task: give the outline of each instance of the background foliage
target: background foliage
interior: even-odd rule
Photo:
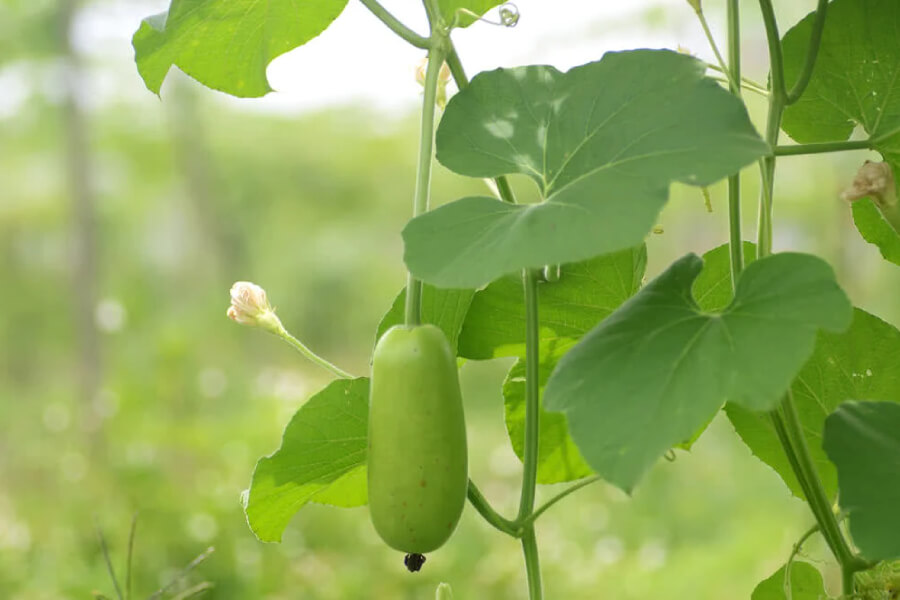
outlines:
[[[111,594],[92,521],[105,530],[120,573],[130,515],[139,510],[135,587],[144,597],[210,544],[217,548],[196,575],[217,585],[208,597],[227,599],[431,598],[436,581],[452,581],[457,598],[520,598],[523,578],[516,543],[496,535],[467,508],[458,535],[412,577],[373,532],[365,510],[310,505],[289,525],[282,545],[260,545],[245,524],[239,501],[257,457],[274,450],[288,418],[327,378],[271,339],[225,320],[228,286],[238,278],[264,284],[286,325],[316,349],[358,375],[366,374],[374,331],[404,280],[399,233],[408,218],[414,167],[415,115],[385,115],[366,106],[338,107],[297,117],[246,111],[177,77],[165,86],[163,104],[146,92],[136,75],[94,57],[90,67],[112,79],[123,93],[96,100],[97,81],[83,81],[86,145],[77,151],[89,159],[97,257],[96,281],[74,280],[72,263],[80,217],[64,167],[69,118],[63,95],[58,6],[52,2],[5,2],[0,8],[0,79],[6,92],[0,120],[0,423],[0,597],[21,600],[85,598],[95,589]],[[792,543],[813,519],[773,472],[750,456],[728,422],[719,417],[688,453],[679,451],[675,463],[660,462],[631,500],[605,483],[592,486],[538,523],[548,598],[596,598],[599,589],[610,598],[742,598],[783,563]],[[777,248],[816,252],[827,258],[856,305],[899,325],[900,273],[854,232],[849,209],[836,198],[867,153],[784,159],[780,164]],[[495,504],[509,512],[515,504],[520,466],[506,439],[501,384],[513,357],[467,366],[462,370],[475,476]],[[697,191],[676,185],[660,221],[665,233],[647,239],[648,277],[690,250],[701,254],[726,241],[724,190],[712,187],[714,213],[708,214]],[[99,383],[89,398],[78,393],[86,362],[79,332],[86,324],[98,332]],[[438,203],[485,190],[438,166],[434,197]],[[75,309],[75,298],[86,289],[95,290],[89,324]],[[16,90],[26,99],[10,104]]]

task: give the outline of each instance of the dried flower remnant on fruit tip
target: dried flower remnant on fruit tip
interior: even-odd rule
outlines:
[[[447,86],[451,77],[451,73],[448,65],[445,61],[441,67],[438,76],[436,95],[436,104],[442,111],[445,107],[447,102]],[[424,87],[425,83],[428,59],[426,55],[420,62],[415,71],[415,77],[418,84]]]
[[[890,166],[885,162],[866,161],[857,173],[850,187],[845,190],[841,196],[845,201],[856,201],[870,196],[879,207],[891,207],[897,205],[897,197],[893,173]]]
[[[234,284],[230,290],[231,302],[226,314],[231,319],[240,324],[257,327],[276,334],[284,328],[268,301],[265,289],[251,282],[239,281]]]

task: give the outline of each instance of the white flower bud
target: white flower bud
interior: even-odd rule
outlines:
[[[265,290],[256,284],[249,282],[240,281],[235,283],[230,290],[231,304],[226,313],[229,318],[240,324],[259,327],[276,334],[282,328],[280,321],[269,304]]]

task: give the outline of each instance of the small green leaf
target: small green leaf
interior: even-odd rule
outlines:
[[[132,40],[138,69],[148,89],[158,94],[168,71],[174,65],[204,85],[238,97],[259,97],[271,91],[266,75],[266,67],[276,57],[304,44],[324,31],[345,7],[347,0],[312,0],[301,2],[289,0],[172,0],[169,11],[144,19]]]
[[[543,282],[539,284],[539,300],[540,336],[542,349],[559,340],[577,340],[640,289],[646,263],[646,248],[643,245],[578,263],[562,265],[559,280],[551,283]],[[459,341],[459,355],[471,359],[482,360],[505,356],[525,357],[525,332],[526,326],[521,275],[509,275],[497,280],[475,294],[465,319]]]
[[[592,470],[583,459],[569,434],[569,430],[565,415],[545,411],[542,407],[539,424],[540,430],[539,435],[537,481],[542,484],[548,484],[576,480],[592,474]],[[512,367],[503,383],[503,390],[507,431],[514,451],[520,460],[524,460],[525,403],[525,360],[520,358]],[[575,344],[575,340],[556,338],[542,348],[539,375],[540,395],[543,396],[544,387],[559,359]]]
[[[422,322],[438,326],[446,335],[452,350],[456,353],[460,332],[475,293],[473,290],[445,289],[436,288],[426,284],[423,288],[421,311]],[[406,287],[396,297],[391,307],[379,323],[376,333],[376,342],[390,327],[404,323],[405,311]]]
[[[835,281],[832,269],[823,261],[811,255],[787,253],[766,257],[749,265],[739,281],[735,300],[721,313],[702,313],[690,291],[703,265],[696,255],[683,257],[589,333],[559,362],[544,391],[547,410],[566,411],[571,435],[590,466],[610,482],[629,492],[654,461],[672,446],[686,440],[713,415],[727,399],[754,410],[768,410],[776,405],[811,352],[818,328],[840,331],[848,326],[852,315],[850,303]]]
[[[358,506],[366,503],[366,483],[365,468],[367,449],[368,396],[369,380],[365,378],[335,380],[311,398],[299,409],[285,429],[281,448],[270,456],[260,459],[254,472],[245,507],[245,511],[250,527],[260,540],[268,542],[280,541],[285,528],[295,513],[309,501],[321,501],[340,506]]]
[[[438,4],[444,21],[448,24],[452,23],[457,14],[456,27],[467,27],[478,20],[469,13],[481,16],[489,10],[503,3],[503,0],[438,0]]]
[[[889,402],[852,402],[844,402],[825,422],[823,443],[825,451],[837,467],[841,508],[848,512],[850,530],[854,541],[865,557],[871,560],[886,560],[900,558],[900,453],[900,404]]]
[[[884,218],[871,199],[863,199],[853,203],[852,209],[854,222],[859,232],[866,241],[878,247],[883,258],[895,264],[900,265],[900,238]]]
[[[406,264],[417,277],[441,287],[478,287],[523,268],[575,262],[640,244],[654,224],[673,180],[704,186],[732,173],[769,151],[756,133],[741,102],[704,75],[706,65],[689,56],[659,49],[608,53],[600,60],[562,73],[546,65],[483,72],[449,102],[437,133],[437,158],[451,170],[477,178],[519,173],[534,179],[544,202],[530,205],[514,205],[484,197],[463,198],[413,219],[403,231]]]
[[[893,168],[895,174],[900,172],[900,46],[897,42],[897,33],[900,28],[900,4],[895,0],[835,0],[830,3],[817,60],[809,86],[798,102],[787,108],[784,114],[783,129],[798,142],[822,142],[848,139],[857,125],[861,126],[874,142],[873,146]],[[896,263],[900,239],[875,212],[875,206],[854,209],[854,219],[865,240],[877,244],[885,258]],[[790,84],[797,79],[805,61],[815,14],[810,14],[786,33],[782,42],[786,82]]]
[[[805,562],[794,562],[791,567],[790,576],[791,600],[822,600],[828,598],[821,574],[813,565]],[[783,566],[771,576],[757,585],[751,596],[751,600],[786,600],[784,575],[787,567]]]
[[[812,457],[829,498],[833,500],[837,494],[837,473],[822,449],[822,432],[826,417],[846,400],[860,398],[876,401],[900,402],[900,330],[861,309],[854,309],[853,321],[849,329],[842,333],[819,332],[814,352],[792,384],[793,399]],[[740,436],[756,456],[772,467],[782,478],[796,496],[803,498],[803,493],[768,417],[729,403],[726,407],[726,413]]]

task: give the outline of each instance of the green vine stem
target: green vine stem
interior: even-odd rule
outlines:
[[[794,545],[788,560],[785,565],[783,588],[786,600],[792,600],[791,570],[796,557],[800,552],[803,545],[810,537],[820,530],[819,525],[815,524],[806,532],[802,536]]]
[[[539,271],[526,268],[523,272],[525,303],[526,327],[526,370],[524,451],[522,484],[517,523],[521,523],[532,515],[534,509],[539,439],[539,420],[540,416],[539,393],[539,365],[540,357],[539,342],[538,283]],[[526,566],[530,600],[540,600],[542,596],[541,580],[536,539],[532,523],[522,530],[522,543]]]
[[[496,512],[471,479],[469,479],[467,495],[470,502],[483,518],[491,525],[500,531],[514,537],[520,537],[518,524],[505,518],[497,512]]]
[[[741,227],[741,209],[740,172],[728,177],[729,225],[729,247],[732,284],[735,287],[744,266],[743,247],[743,239]],[[740,15],[739,0],[729,0],[727,7],[729,69],[731,73],[730,80],[730,91],[740,99],[741,89],[737,82],[741,81]]]
[[[872,140],[842,141],[789,145],[777,145],[773,147],[773,156],[791,156],[859,150],[868,150],[872,149]]]
[[[341,369],[332,363],[318,355],[290,333],[282,327],[274,333],[296,350],[303,356],[315,364],[329,371],[340,378],[349,379],[355,378],[353,375]]]
[[[526,572],[529,594],[529,600],[541,600],[543,596],[541,576],[537,544],[533,525],[529,525],[524,531],[521,540],[526,568]]]
[[[769,413],[777,434],[824,537],[842,570],[843,595],[851,595],[854,590],[854,573],[866,567],[866,563],[852,552],[841,530],[809,452],[790,389],[778,409]],[[774,11],[771,0],[759,0],[767,37],[770,61],[770,99],[766,130],[766,141],[774,150],[777,146],[784,110],[793,94],[802,95],[814,66],[824,21],[823,1],[819,1],[819,10],[811,37],[811,42],[803,72],[790,94],[786,91],[781,43]],[[761,159],[762,189],[759,214],[758,253],[760,259],[772,253],[772,212],[776,153]]]
[[[430,46],[430,39],[419,35],[403,24],[380,4],[375,0],[359,0],[363,5],[397,35],[415,47],[422,49],[428,49]]]
[[[578,490],[603,479],[598,474],[587,478],[569,487],[547,501],[530,515],[519,523],[520,533],[525,528],[529,527],[546,511],[559,501]]]
[[[731,72],[727,66],[718,48],[702,9],[700,2],[689,2],[693,7],[709,44],[715,56],[719,66],[718,70],[724,74],[731,89],[740,88],[740,74]]]
[[[413,218],[428,210],[430,192],[431,172],[434,150],[434,138],[435,106],[439,73],[446,55],[444,44],[433,42],[428,57],[424,88],[416,182],[415,188]],[[421,310],[422,282],[409,273],[408,277],[405,310],[405,322],[409,327],[421,324]],[[433,40],[441,37],[433,25],[432,30]]]
[[[799,100],[809,83],[817,58],[820,46],[827,14],[828,0],[818,0],[815,19],[804,64],[800,74],[795,84],[786,95],[786,103],[789,105],[793,104]]]
[[[766,86],[756,81],[745,76],[741,75],[739,79],[742,83],[742,88],[746,90],[750,90],[758,92],[768,97],[768,90]],[[707,62],[706,64],[707,68],[718,72],[724,74],[727,72],[722,69],[722,67],[716,64]],[[729,21],[729,32],[731,25]],[[726,77],[726,82],[729,82]]]
[[[525,413],[523,471],[523,478],[519,509],[517,518],[520,522],[531,515],[534,507],[538,451],[539,419],[539,325],[537,284],[539,273],[532,269],[525,269],[523,273],[525,300],[526,330],[526,366]]]

